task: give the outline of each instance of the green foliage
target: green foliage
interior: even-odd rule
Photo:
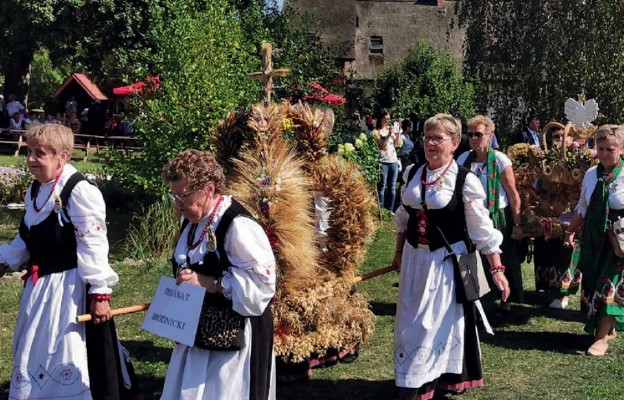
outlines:
[[[379,161],[379,149],[377,144],[373,137],[367,138],[365,134],[361,133],[354,141],[354,143],[350,143],[338,144],[338,153],[342,155],[346,160],[355,164],[364,177],[368,185],[372,188],[376,186],[380,178]]]
[[[19,173],[9,174],[4,173],[0,174],[0,204],[18,203],[23,201],[26,191],[32,180],[31,176],[26,169],[21,169]]]
[[[0,71],[5,75],[5,91],[18,94],[18,98],[24,98],[28,92],[30,65],[35,54],[42,48],[48,49],[53,64],[57,65],[61,63],[79,71],[89,70],[97,75],[105,75],[112,72],[119,73],[123,70],[129,71],[135,66],[139,56],[148,52],[152,45],[149,41],[150,28],[154,13],[159,12],[166,0],[102,0],[97,2],[82,0],[5,0],[0,2],[0,40],[3,44],[0,48]]]
[[[137,135],[142,139],[143,151],[138,157],[119,153],[114,156],[114,172],[125,184],[142,188],[155,192],[162,192],[163,185],[160,176],[163,165],[176,154],[188,148],[208,149],[210,136],[220,120],[224,119],[229,111],[247,107],[249,103],[260,98],[261,86],[247,78],[247,73],[257,69],[256,60],[260,58],[252,45],[245,41],[238,15],[230,8],[226,0],[217,0],[203,3],[201,8],[194,0],[180,0],[172,4],[166,15],[162,15],[154,37],[157,50],[146,63],[152,66],[146,73],[160,76],[161,86],[146,91],[147,96],[134,98],[142,116],[137,120]]]
[[[450,53],[437,51],[431,46],[422,41],[418,41],[407,53],[403,58],[388,67],[376,78],[372,96],[376,107],[389,109],[392,114],[407,117],[413,120],[424,120],[437,113],[448,113],[463,119],[473,116],[475,112],[474,103],[474,87],[462,75]]]
[[[599,103],[601,115],[598,122],[624,123],[624,93],[621,89],[624,84],[624,36],[620,34],[621,22],[624,18],[624,3],[610,0],[562,1],[545,1],[533,0],[513,2],[486,2],[479,0],[461,0],[457,9],[461,26],[466,29],[466,47],[465,70],[467,75],[484,83],[479,92],[479,109],[492,111],[503,137],[509,140],[519,127],[517,122],[531,113],[536,113],[544,121],[555,119],[562,120],[564,102],[569,96],[576,99],[578,94],[585,92],[587,98],[595,98]]]
[[[147,261],[152,260],[162,260],[173,253],[173,244],[178,231],[177,221],[174,217],[172,201],[167,201],[156,202],[151,205],[145,213],[135,215],[133,222],[130,226],[125,243],[125,249],[128,256],[134,259]]]
[[[31,79],[29,93],[29,108],[43,108],[47,110],[53,109],[50,106],[52,102],[52,95],[63,83],[73,71],[66,65],[53,63],[50,58],[49,51],[44,48],[40,48],[33,56]]]

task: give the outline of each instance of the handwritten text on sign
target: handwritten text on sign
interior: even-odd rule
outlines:
[[[162,337],[191,346],[194,344],[200,314],[205,294],[205,288],[185,283],[176,286],[176,279],[162,276],[155,294],[142,325],[142,329]]]

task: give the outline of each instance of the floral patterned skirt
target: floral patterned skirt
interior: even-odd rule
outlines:
[[[596,254],[579,259],[579,269],[583,272],[582,303],[582,310],[587,312],[588,321],[585,328],[586,332],[593,334],[595,329],[595,324],[597,316],[606,315],[616,317],[616,329],[624,332],[624,282],[623,278],[624,264],[624,258],[620,258],[615,255],[607,234],[602,237],[603,242],[601,246],[584,241],[581,246],[592,245],[599,249]],[[612,217],[624,214],[624,210],[611,210]]]

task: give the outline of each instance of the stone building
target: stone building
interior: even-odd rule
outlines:
[[[293,7],[296,11],[312,14],[316,24],[315,28],[320,34],[319,40],[333,48],[338,59],[344,67],[345,73],[367,85],[385,65],[401,58],[409,47],[419,39],[425,40],[436,48],[450,51],[459,64],[462,59],[462,47],[465,33],[453,23],[455,16],[455,1],[435,0],[286,0],[286,7]]]

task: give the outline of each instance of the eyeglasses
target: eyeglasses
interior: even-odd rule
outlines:
[[[425,143],[430,142],[432,142],[437,145],[447,140],[451,140],[453,139],[449,137],[437,136],[425,136],[424,135],[423,140]]]
[[[473,137],[480,138],[486,135],[486,133],[478,131],[474,131],[476,132],[468,132],[467,134],[469,138],[475,138]]]
[[[176,194],[172,192],[168,192],[168,196],[174,201],[184,202],[187,197],[198,190],[199,189],[194,189],[196,190],[192,190],[183,194]]]

